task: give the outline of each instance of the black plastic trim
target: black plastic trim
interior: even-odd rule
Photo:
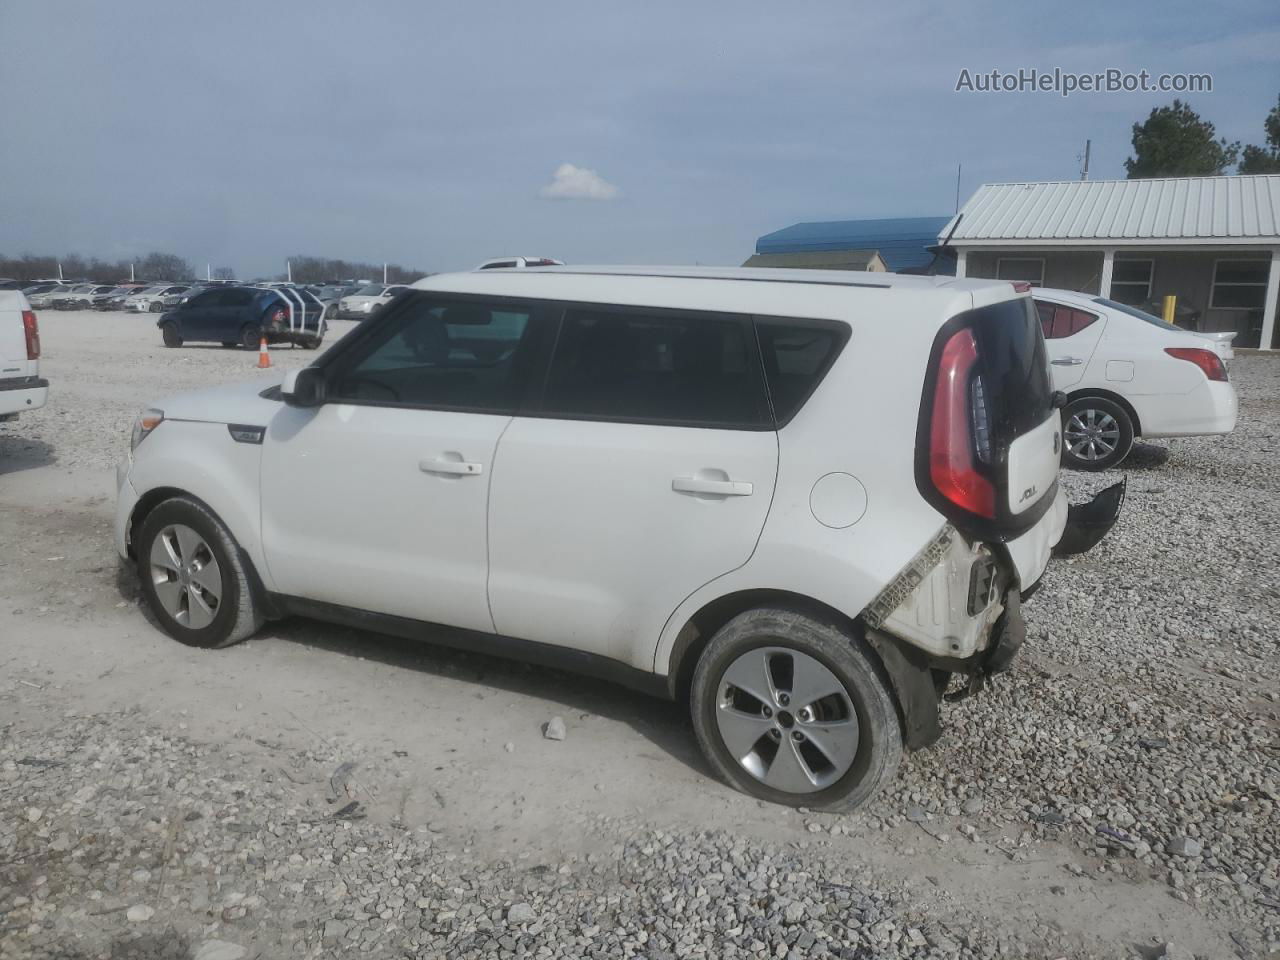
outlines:
[[[304,616],[357,629],[363,629],[447,647],[551,667],[617,684],[662,699],[671,699],[667,677],[633,667],[618,660],[567,647],[453,627],[291,596],[275,594],[270,597],[272,605],[284,615]]]
[[[22,390],[46,388],[50,385],[47,379],[36,377],[25,377],[23,378],[7,378],[0,380],[0,392]]]

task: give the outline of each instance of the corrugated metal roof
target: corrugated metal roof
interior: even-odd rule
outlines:
[[[861,249],[878,251],[891,272],[911,266],[923,266],[931,262],[932,256],[926,248],[937,243],[937,237],[950,218],[944,217],[895,218],[864,220],[851,220],[799,223],[760,237],[756,244],[756,254],[793,253]]]
[[[884,271],[885,265],[876,250],[831,250],[825,251],[755,254],[744,263],[743,267],[760,267],[865,271]]]
[[[955,243],[1002,240],[1078,241],[1083,240],[1144,240],[1166,242],[1219,240],[1280,242],[1280,175],[1101,181],[1076,181],[991,184],[981,186],[959,212],[963,218],[952,239]],[[950,228],[950,222],[938,232],[942,238]]]

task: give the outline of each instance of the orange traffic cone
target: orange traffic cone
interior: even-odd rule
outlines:
[[[258,364],[257,365],[259,369],[263,369],[271,367],[271,363],[269,354],[267,338],[263,336],[260,341],[260,348]]]

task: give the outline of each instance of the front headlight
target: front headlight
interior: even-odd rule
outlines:
[[[131,452],[164,421],[164,414],[162,410],[150,408],[143,411],[136,420],[133,426],[131,437]]]

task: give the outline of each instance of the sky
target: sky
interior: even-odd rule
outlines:
[[[1085,138],[1092,139],[1091,179],[1122,178],[1133,125],[1173,93],[957,93],[960,70],[1208,72],[1214,91],[1184,96],[1228,140],[1261,143],[1263,119],[1280,94],[1280,5],[1274,1],[1005,3],[797,2],[487,2],[275,0],[0,0],[0,254],[75,253],[112,259],[161,250],[254,277],[282,272],[288,255],[313,255],[443,270],[468,269],[489,257],[536,254],[578,263],[742,263],[760,235],[799,221],[951,214],[959,165],[962,200],[983,182],[1078,178]]]

